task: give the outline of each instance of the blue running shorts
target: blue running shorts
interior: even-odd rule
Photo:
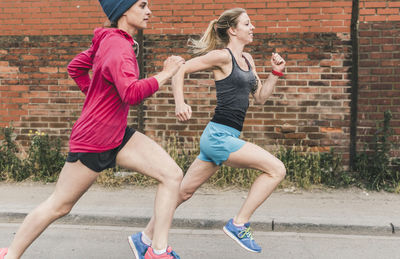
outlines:
[[[200,153],[198,157],[201,161],[212,162],[216,164],[216,165],[220,165],[228,159],[230,153],[234,152],[240,149],[246,142],[240,139],[239,138],[241,132],[231,127],[221,124],[213,122],[209,122],[202,134],[200,140]]]

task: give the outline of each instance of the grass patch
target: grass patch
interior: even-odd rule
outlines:
[[[287,170],[286,179],[281,183],[280,188],[292,187],[305,189],[309,189],[318,186],[333,188],[353,186],[375,190],[383,190],[400,193],[400,160],[389,157],[392,144],[390,140],[392,133],[389,127],[390,113],[385,114],[385,120],[382,128],[377,131],[375,139],[374,152],[360,152],[357,161],[356,172],[349,172],[342,169],[342,155],[332,150],[324,153],[313,152],[308,148],[303,146],[283,147],[276,147],[272,153],[283,162]],[[22,181],[26,179],[31,179],[35,181],[52,182],[56,181],[66,159],[66,154],[61,153],[61,141],[57,138],[51,138],[46,134],[39,132],[31,133],[31,143],[26,154],[16,143],[12,128],[1,128],[2,135],[0,145],[0,181]],[[234,187],[248,189],[261,172],[256,170],[231,168],[223,165],[207,182],[208,186],[216,188],[229,188]],[[97,183],[103,186],[116,187],[127,184],[141,186],[157,185],[157,181],[151,178],[135,172],[130,172],[118,167],[103,171],[98,178]],[[185,173],[199,153],[199,139],[195,138],[191,143],[183,143],[174,135],[162,145]]]
[[[336,187],[349,185],[352,179],[347,174],[343,172],[341,155],[335,153],[333,149],[327,153],[311,152],[306,148],[301,146],[288,148],[282,147],[276,148],[275,155],[284,163],[287,170],[287,177],[281,184],[279,188],[294,187],[306,189],[310,189],[314,186],[319,186]],[[261,173],[260,171],[251,169],[239,169],[223,165],[206,183],[208,187],[225,188],[231,187],[248,189]],[[122,169],[116,169],[105,172],[98,179],[99,184],[107,186],[116,186],[124,184],[130,184],[144,186],[153,185],[157,184],[157,181],[149,177],[133,172],[128,172],[117,175]],[[169,154],[185,172],[198,155],[199,151],[198,140],[192,142],[192,147],[183,147],[183,143],[177,141],[177,137],[171,137],[165,145],[166,149]]]

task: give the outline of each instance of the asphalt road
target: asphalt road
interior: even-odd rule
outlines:
[[[340,259],[370,259],[400,259],[400,237],[396,236],[335,235],[331,234],[280,232],[255,232],[255,238],[263,248],[263,252],[259,254],[249,253],[238,246],[232,241],[220,230],[206,230],[172,229],[170,233],[170,243],[183,259],[240,259],[245,258],[264,259],[268,258],[285,259],[308,259],[312,258],[319,259],[331,258]],[[68,225],[51,225],[28,250],[22,258],[59,259],[69,259],[74,258],[79,259],[134,258],[126,239],[128,235],[139,230],[139,228],[96,226]],[[6,246],[11,240],[19,224],[0,223],[0,247]]]

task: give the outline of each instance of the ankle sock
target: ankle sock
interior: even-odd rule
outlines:
[[[149,246],[151,246],[152,242],[152,241],[144,232],[143,230],[142,232],[142,236],[141,238],[143,243]]]
[[[240,228],[240,227],[244,227],[244,224],[238,224],[233,221],[233,225]]]
[[[153,250],[156,255],[160,255],[164,253],[166,253],[167,248],[166,250],[166,248],[162,250],[157,250],[153,248]]]

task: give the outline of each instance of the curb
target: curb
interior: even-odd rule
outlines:
[[[321,224],[306,222],[280,222],[273,220],[269,222],[252,221],[252,227],[255,231],[266,232],[288,232],[311,233],[340,234],[344,234],[348,235],[355,234],[360,235],[399,236],[400,228],[395,226],[391,223],[379,226],[357,225]],[[150,219],[149,217],[121,216],[114,215],[76,214],[70,214],[55,221],[60,224],[82,225],[115,226],[145,227]],[[174,218],[172,224],[172,228],[185,229],[221,229],[227,223],[221,220],[205,219]],[[26,217],[27,213],[0,212],[0,222],[5,223],[20,223]]]

